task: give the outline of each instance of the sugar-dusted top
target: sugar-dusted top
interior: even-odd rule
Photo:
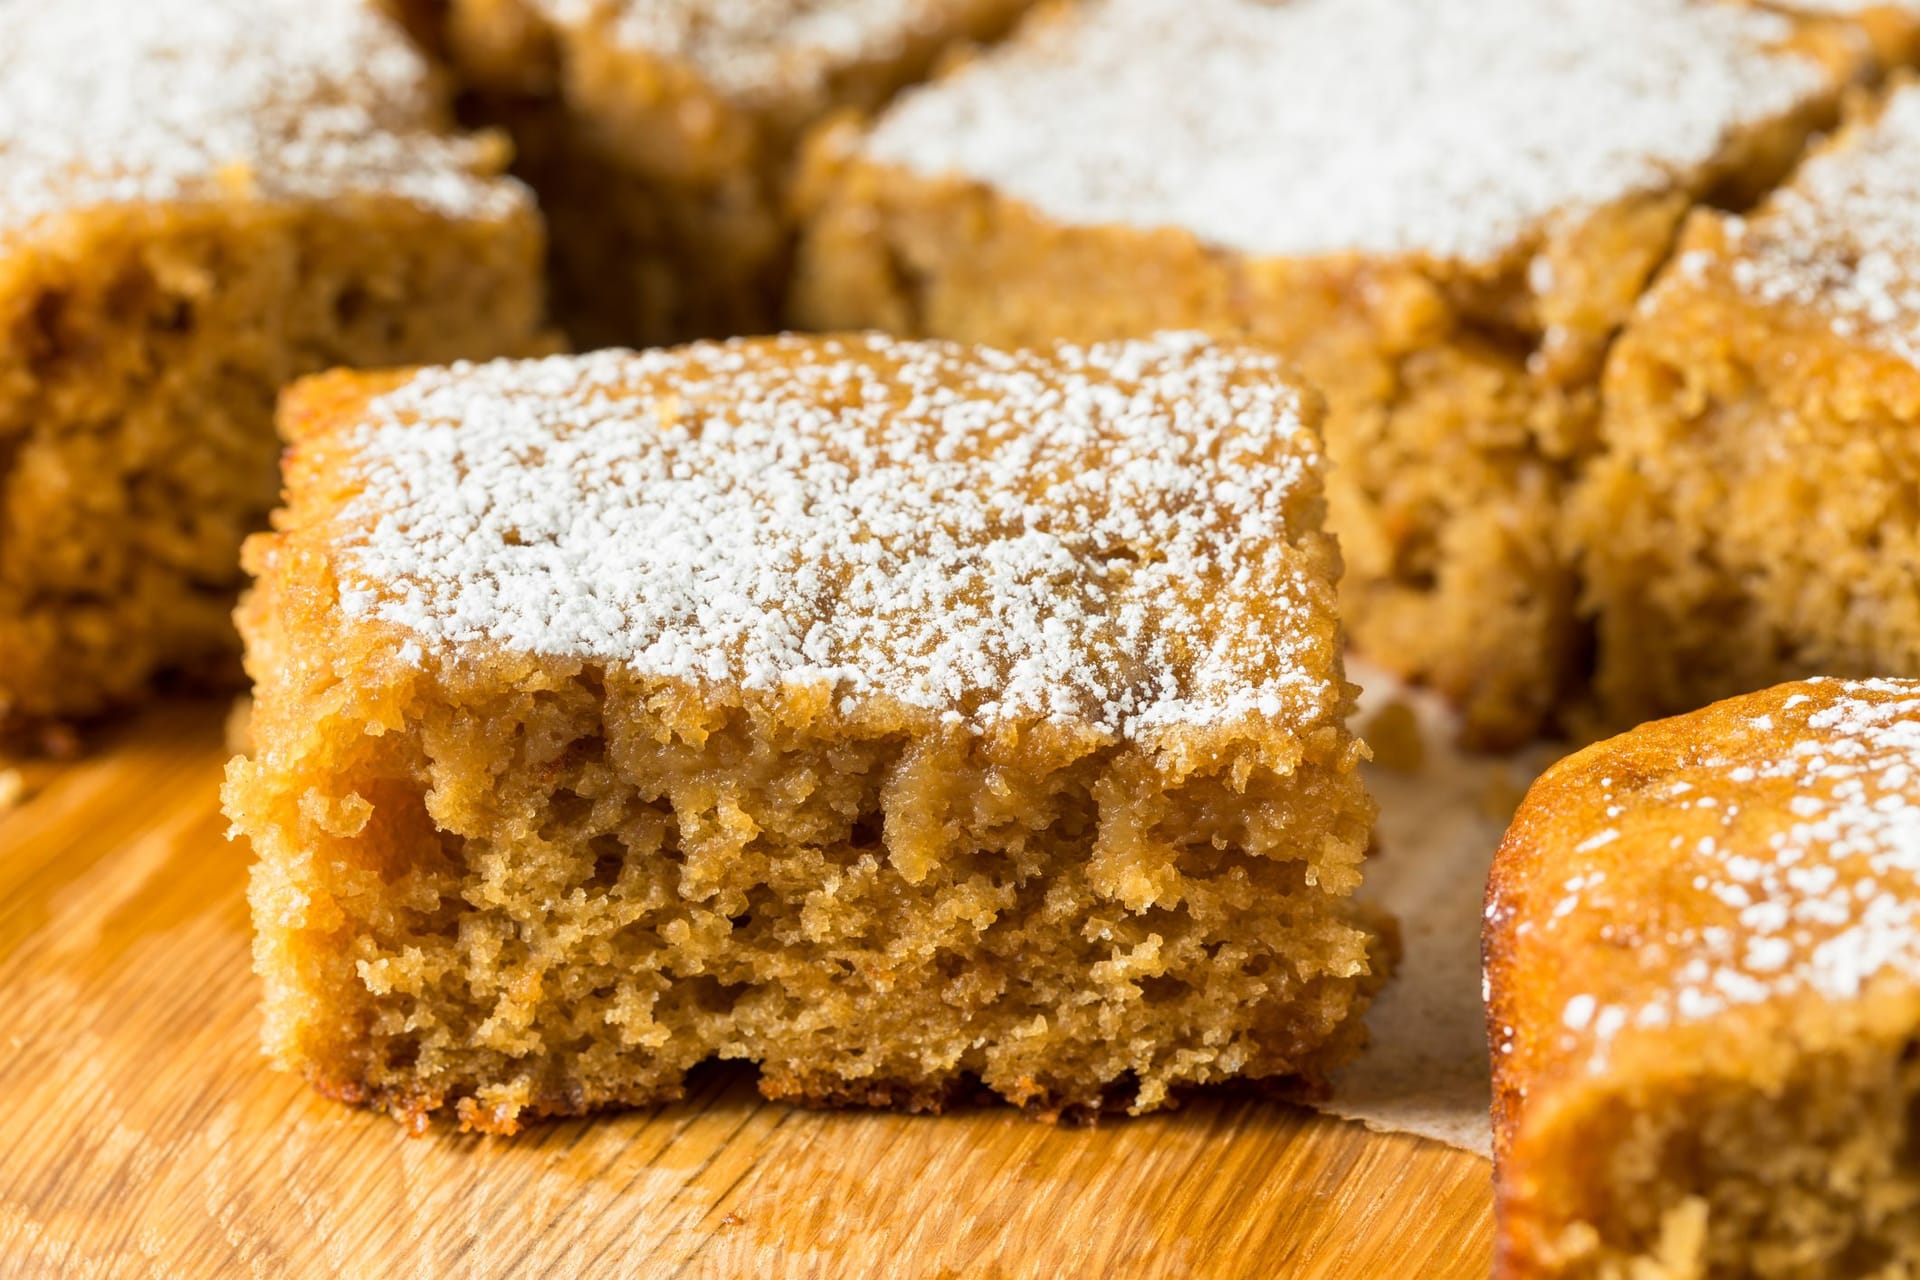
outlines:
[[[1722,703],[1694,716],[1648,726],[1574,761],[1574,776],[1556,785],[1552,771],[1541,785],[1554,799],[1541,824],[1561,823],[1559,854],[1538,865],[1548,881],[1528,889],[1496,877],[1488,919],[1513,932],[1515,945],[1547,947],[1566,959],[1554,1028],[1542,1033],[1590,1048],[1589,1062],[1602,1064],[1615,1038],[1707,1020],[1738,1009],[1801,996],[1832,1003],[1857,998],[1877,978],[1890,974],[1920,983],[1920,681],[1813,680]],[[1496,1028],[1496,1052],[1510,1053],[1514,1028]],[[1530,895],[1530,910],[1515,914],[1516,891]]]
[[[67,210],[101,205],[254,195],[266,198],[325,198],[349,192],[391,193],[450,213],[497,210],[525,199],[516,185],[477,176],[496,163],[472,142],[437,135],[439,108],[427,66],[396,27],[361,0],[62,0],[0,4],[0,237]]]
[[[1686,0],[1094,0],[1076,17],[1036,25],[1012,45],[901,101],[882,118],[866,144],[870,156],[924,173],[975,177],[1068,223],[1178,226],[1219,245],[1257,254],[1412,253],[1476,262],[1507,254],[1550,215],[1599,206],[1640,190],[1668,188],[1722,151],[1734,130],[1781,114],[1821,89],[1826,76],[1813,61],[1778,49],[1789,22],[1754,9]]]
[[[1823,315],[1837,335],[1864,341],[1920,365],[1920,162],[1920,85],[1895,91],[1876,120],[1854,125],[1806,164],[1790,185],[1777,193],[1761,215],[1745,220],[1729,219],[1728,257],[1732,279],[1741,289],[1764,302],[1808,307]],[[1710,260],[1689,255],[1681,259],[1680,271],[1697,275],[1711,266]]]
[[[1241,717],[1322,714],[1340,697],[1331,633],[1330,564],[1292,543],[1319,530],[1319,451],[1296,392],[1269,356],[1183,334],[1146,341],[1022,354],[874,337],[765,339],[426,371],[372,402],[345,453],[362,489],[341,516],[342,605],[347,615],[401,624],[424,646],[503,645],[513,650],[624,663],[648,674],[762,690],[828,683],[842,702],[885,694],[955,721],[1046,718],[1124,735]]]
[[[552,21],[567,26],[605,20],[614,38],[627,47],[687,62],[723,93],[749,100],[817,93],[834,74],[853,66],[891,59],[916,40],[943,36],[967,10],[983,8],[982,0],[538,0]]]

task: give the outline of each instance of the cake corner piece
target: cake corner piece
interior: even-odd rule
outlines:
[[[1021,353],[861,336],[763,339],[311,382],[291,393],[286,511],[247,550],[257,583],[239,615],[256,688],[253,756],[232,763],[224,800],[258,856],[252,891],[269,1052],[334,1095],[383,1106],[415,1125],[446,1109],[471,1128],[510,1132],[528,1117],[669,1100],[701,1060],[748,1059],[769,1097],[934,1108],[973,1083],[1038,1113],[1157,1109],[1188,1087],[1244,1077],[1317,1081],[1358,1047],[1387,949],[1352,901],[1371,827],[1334,604],[1338,554],[1323,529],[1316,405],[1265,352],[1183,336]]]

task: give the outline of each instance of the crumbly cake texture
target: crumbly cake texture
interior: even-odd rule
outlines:
[[[935,1109],[970,1080],[1041,1113],[1162,1107],[1179,1088],[1236,1078],[1314,1082],[1360,1047],[1362,1008],[1383,975],[1387,946],[1350,905],[1370,831],[1336,617],[1337,549],[1322,529],[1318,408],[1265,353],[1165,335],[1150,341],[1016,354],[873,337],[766,339],[393,375],[327,375],[288,395],[287,508],[245,554],[258,583],[239,615],[256,684],[253,756],[230,766],[226,808],[259,853],[252,891],[270,1053],[332,1094],[384,1106],[416,1127],[446,1107],[466,1126],[507,1133],[525,1117],[671,1099],[701,1060],[751,1059],[769,1097]]]
[[[1911,567],[1920,557],[1920,524],[1902,478],[1920,461],[1912,441],[1920,407],[1920,173],[1909,157],[1920,144],[1920,89],[1904,88],[1840,134],[1752,218],[1701,216],[1689,226],[1680,251],[1619,343],[1608,375],[1601,455],[1577,499],[1574,524],[1599,632],[1597,692],[1606,718],[1622,725],[1791,677],[1812,674],[1920,674],[1920,596]]]
[[[536,187],[553,228],[554,289],[558,314],[580,346],[644,345],[778,329],[794,234],[784,191],[802,131],[836,109],[875,107],[953,48],[1001,33],[1032,0],[462,0],[450,0],[444,42],[482,117],[511,129],[519,152],[516,169]]]
[[[285,380],[334,365],[446,359],[530,351],[541,309],[539,221],[523,188],[494,176],[505,161],[500,140],[448,133],[443,95],[401,32],[354,0],[150,0],[134,7],[105,0],[64,0],[59,4],[0,4],[0,723],[90,715],[139,695],[159,672],[239,676],[229,611],[241,581],[236,558],[243,534],[263,524],[277,492],[272,400]]]
[[[812,149],[796,195],[808,224],[796,274],[799,322],[999,342],[1122,336],[1172,324],[1274,341],[1330,399],[1331,519],[1347,561],[1345,617],[1362,653],[1452,695],[1483,742],[1516,741],[1536,730],[1583,658],[1558,510],[1569,475],[1592,446],[1600,359],[1696,199],[1750,202],[1789,169],[1811,130],[1832,120],[1842,87],[1871,66],[1858,32],[1732,6],[1672,0],[1295,0],[1291,3],[1101,0],[1037,13],[1015,38],[932,85],[905,94],[870,127],[828,130]]]
[[[1485,940],[1495,1098],[1498,1276],[1667,1280],[1701,1277],[1909,1276],[1920,1270],[1920,1176],[1913,1159],[1920,1116],[1920,764],[1920,682],[1817,680],[1780,686],[1646,726],[1562,760],[1535,785],[1498,854],[1490,881]]]

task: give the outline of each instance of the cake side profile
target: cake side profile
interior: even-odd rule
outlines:
[[[1489,886],[1484,948],[1494,1080],[1498,1265],[1501,1279],[1677,1280],[1705,1276],[1905,1276],[1920,1268],[1920,1173],[1913,1160],[1920,1114],[1920,944],[1920,683],[1820,680],[1780,686],[1646,726],[1568,757],[1537,781],[1498,853]]]
[[[0,7],[0,724],[12,725],[93,714],[140,696],[158,674],[239,678],[230,611],[241,581],[236,558],[243,535],[264,523],[277,491],[272,406],[283,382],[330,366],[424,361],[533,351],[541,326],[541,226],[525,189],[496,177],[506,158],[500,139],[450,134],[442,91],[399,30],[353,0],[73,2]]]
[[[1467,709],[1470,733],[1485,743],[1515,743],[1536,732],[1584,662],[1559,514],[1569,477],[1592,449],[1601,359],[1694,201],[1751,202],[1789,170],[1809,134],[1833,120],[1842,90],[1872,70],[1857,31],[1743,8],[1672,0],[1462,0],[1185,4],[1165,0],[1102,0],[1037,13],[1016,37],[931,85],[905,94],[870,126],[829,130],[812,149],[796,198],[808,217],[794,289],[797,321],[815,327],[864,327],[1002,343],[1123,336],[1174,324],[1275,342],[1330,399],[1331,518],[1346,560],[1344,615],[1361,653],[1444,691]]]
[[[1621,725],[1788,678],[1812,674],[1920,674],[1920,525],[1911,494],[1920,393],[1920,88],[1907,87],[1846,129],[1750,219],[1702,215],[1689,227],[1680,252],[1619,344],[1608,374],[1601,454],[1577,502],[1574,524],[1599,632],[1597,692],[1604,718]]]
[[[257,585],[239,615],[256,684],[255,755],[230,766],[226,810],[258,854],[252,892],[270,1054],[333,1095],[384,1106],[416,1128],[444,1107],[470,1127],[510,1133],[524,1118],[674,1098],[689,1067],[713,1057],[754,1061],[769,1097],[933,1108],[971,1081],[1040,1113],[1165,1106],[1178,1088],[1237,1078],[1314,1082],[1357,1049],[1387,948],[1350,905],[1371,829],[1335,612],[1336,547],[1323,531],[1316,407],[1266,354],[1175,337],[1023,354],[876,338],[770,339],[393,375],[332,375],[301,384],[286,401],[288,506],[246,552]]]
[[[788,172],[802,131],[836,109],[874,109],[900,87],[923,77],[943,52],[1002,32],[1031,0],[725,0],[451,0],[441,39],[484,116],[512,130],[519,154],[516,169],[536,187],[553,229],[554,305],[580,346],[643,345],[779,328],[793,229],[785,207]]]

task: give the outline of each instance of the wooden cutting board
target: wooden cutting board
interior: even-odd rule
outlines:
[[[409,1140],[392,1121],[325,1101],[260,1058],[244,887],[248,850],[226,841],[219,809],[223,708],[183,704],[162,708],[97,741],[84,761],[28,768],[28,797],[0,819],[0,1274],[83,1276],[1121,1276],[1484,1277],[1490,1253],[1490,1195],[1485,1162],[1417,1138],[1377,1135],[1276,1103],[1209,1098],[1165,1116],[1055,1129],[986,1107],[941,1117],[806,1112],[760,1101],[746,1069],[703,1074],[683,1104],[489,1139],[444,1131]]]

